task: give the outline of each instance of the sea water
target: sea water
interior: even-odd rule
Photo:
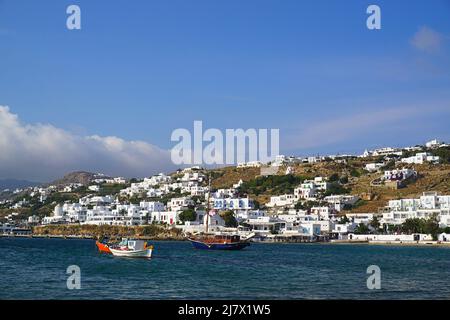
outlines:
[[[444,247],[384,246],[380,245],[294,244],[254,244],[240,251],[209,251],[193,249],[189,242],[151,242],[155,248],[152,260],[121,258],[98,252],[93,240],[17,238],[0,238],[0,299],[450,299],[450,248]],[[370,290],[367,285],[368,274],[367,269],[371,264],[380,267],[380,289]],[[77,265],[80,271],[80,289],[68,289],[67,280],[71,275],[67,273],[67,267]]]

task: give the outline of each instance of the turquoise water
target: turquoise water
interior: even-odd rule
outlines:
[[[0,238],[0,299],[7,299],[450,299],[450,248],[352,245],[306,244],[255,244],[241,251],[195,251],[188,242],[154,242],[155,247],[154,258],[150,260],[119,258],[97,253],[94,241],[87,240]],[[381,290],[368,290],[366,284],[367,277],[366,270],[369,265],[378,265],[381,269]],[[66,284],[67,277],[66,270],[69,265],[78,265],[81,270],[81,290],[68,290]]]

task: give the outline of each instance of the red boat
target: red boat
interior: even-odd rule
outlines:
[[[96,244],[100,252],[107,253],[111,253],[111,251],[108,245],[104,243],[97,241],[96,240]]]

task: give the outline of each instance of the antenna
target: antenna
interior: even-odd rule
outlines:
[[[208,177],[208,189],[207,200],[206,212],[205,233],[208,233],[209,221],[210,202],[211,184],[211,175],[209,172]]]

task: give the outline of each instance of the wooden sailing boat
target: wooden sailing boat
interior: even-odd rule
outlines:
[[[250,245],[250,242],[246,240],[241,240],[240,236],[235,234],[219,233],[209,233],[210,204],[211,182],[211,177],[209,174],[208,179],[208,184],[207,205],[205,221],[205,233],[203,234],[192,237],[188,237],[188,240],[192,243],[193,247],[197,249],[208,250],[240,250]]]

